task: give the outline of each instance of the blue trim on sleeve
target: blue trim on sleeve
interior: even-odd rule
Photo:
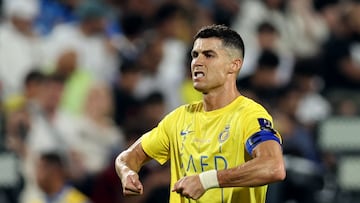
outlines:
[[[246,148],[247,152],[251,155],[254,148],[259,144],[265,141],[272,140],[273,140],[281,144],[280,140],[274,133],[267,130],[261,130],[250,137],[246,142]]]

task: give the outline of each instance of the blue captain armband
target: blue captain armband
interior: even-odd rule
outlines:
[[[251,155],[254,148],[259,144],[265,141],[272,140],[273,140],[281,144],[280,139],[271,131],[265,130],[261,130],[250,137],[246,142],[246,148],[247,152]]]

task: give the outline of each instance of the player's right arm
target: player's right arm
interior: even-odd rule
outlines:
[[[117,173],[121,180],[123,189],[123,194],[126,196],[135,195],[139,195],[143,194],[143,186],[139,179],[138,173],[141,167],[147,162],[151,159],[144,151],[141,144],[141,138],[126,150],[119,154],[115,161],[115,168]]]

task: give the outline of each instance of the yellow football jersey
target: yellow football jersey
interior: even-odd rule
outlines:
[[[196,174],[213,169],[219,170],[232,168],[240,165],[251,159],[251,157],[246,146],[251,136],[267,127],[272,130],[271,126],[272,118],[262,106],[250,99],[240,96],[231,103],[223,108],[207,112],[204,111],[202,102],[195,103],[181,106],[172,112],[163,119],[156,128],[143,135],[141,143],[144,150],[148,155],[162,164],[170,160],[171,164],[171,189],[179,179],[185,176]],[[267,186],[261,186],[259,187],[243,187],[215,188],[207,190],[201,198],[195,201],[181,196],[175,192],[171,192],[169,202],[174,203],[192,202],[207,203],[235,203],[239,202],[244,203],[261,203],[265,201]],[[279,140],[281,139],[278,133],[274,131]]]

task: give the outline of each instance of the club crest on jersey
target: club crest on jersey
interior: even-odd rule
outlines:
[[[230,126],[225,126],[224,130],[220,133],[218,137],[218,141],[221,143],[225,142],[228,138],[229,136],[229,130]]]

